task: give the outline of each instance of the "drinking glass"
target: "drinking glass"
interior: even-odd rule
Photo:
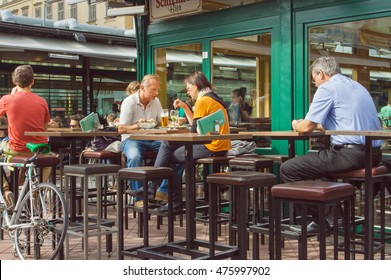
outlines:
[[[168,114],[168,109],[163,109],[162,113],[161,114],[161,126],[163,127],[167,127],[168,125],[168,118],[169,112]]]
[[[178,127],[177,126],[177,124],[179,113],[179,111],[177,110],[171,110],[170,112],[170,116],[171,120],[173,123],[174,128]]]

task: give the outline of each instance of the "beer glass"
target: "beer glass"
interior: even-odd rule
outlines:
[[[161,114],[161,126],[163,127],[167,127],[168,125],[169,110],[167,109],[163,109],[163,110]]]

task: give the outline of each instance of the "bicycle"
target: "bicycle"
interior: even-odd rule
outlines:
[[[0,191],[0,204],[2,208],[2,223],[1,228],[8,231],[10,236],[14,241],[14,255],[22,259],[45,259],[50,260],[55,258],[60,252],[64,241],[68,226],[68,212],[63,194],[58,187],[50,183],[38,183],[39,174],[36,167],[37,158],[39,154],[46,154],[50,152],[50,146],[47,144],[39,144],[27,143],[26,145],[34,155],[28,160],[26,164],[20,163],[14,163],[0,162],[0,168],[6,167],[25,168],[25,180],[15,205],[7,208],[5,199],[3,195],[3,191]],[[1,153],[7,154],[5,151]]]

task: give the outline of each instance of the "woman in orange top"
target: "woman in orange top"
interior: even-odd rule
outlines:
[[[187,118],[192,125],[192,132],[197,132],[197,119],[207,116],[221,109],[224,115],[225,123],[220,126],[220,134],[229,134],[229,124],[227,111],[224,101],[215,93],[211,91],[212,86],[208,80],[202,72],[196,71],[185,79],[187,93],[195,100],[194,112],[192,112],[185,102],[179,99],[174,101],[174,108],[182,108],[185,112]],[[178,171],[180,165],[185,162],[185,147],[164,141],[161,145],[155,162],[155,166],[170,167]],[[193,146],[193,160],[207,157],[225,155],[231,146],[229,140],[215,140],[208,144],[199,144]],[[180,210],[182,206],[181,185],[181,178],[176,171],[173,180],[173,210]],[[158,209],[161,213],[169,210],[167,204]]]

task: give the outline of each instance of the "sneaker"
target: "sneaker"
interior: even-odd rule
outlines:
[[[7,209],[13,209],[15,202],[15,200],[13,192],[12,192],[8,190],[4,192],[4,197]]]
[[[115,184],[113,185],[108,187],[108,191],[112,192],[116,192],[117,190],[117,184]]]
[[[182,203],[183,202],[173,202],[172,209],[173,207],[173,213],[177,213],[183,210]],[[168,203],[165,204],[159,208],[157,210],[159,214],[166,214],[168,211]]]
[[[163,192],[157,191],[155,196],[155,200],[160,201],[168,202],[168,194]]]
[[[316,223],[314,222],[312,222],[307,225],[307,235],[309,236],[318,235],[320,230],[320,226]],[[291,225],[290,224],[289,229],[295,232],[301,232],[301,226],[299,225]],[[326,235],[330,233],[331,231],[331,229],[329,224],[326,220],[325,228],[326,226]]]
[[[143,208],[144,204],[144,201],[142,200],[137,200],[139,201],[135,201],[134,204],[135,207]]]
[[[144,193],[144,189],[142,188],[135,190],[129,189],[126,191],[129,195],[137,197],[143,197]],[[149,200],[153,200],[155,196],[154,190],[150,188],[148,190],[148,198]]]

